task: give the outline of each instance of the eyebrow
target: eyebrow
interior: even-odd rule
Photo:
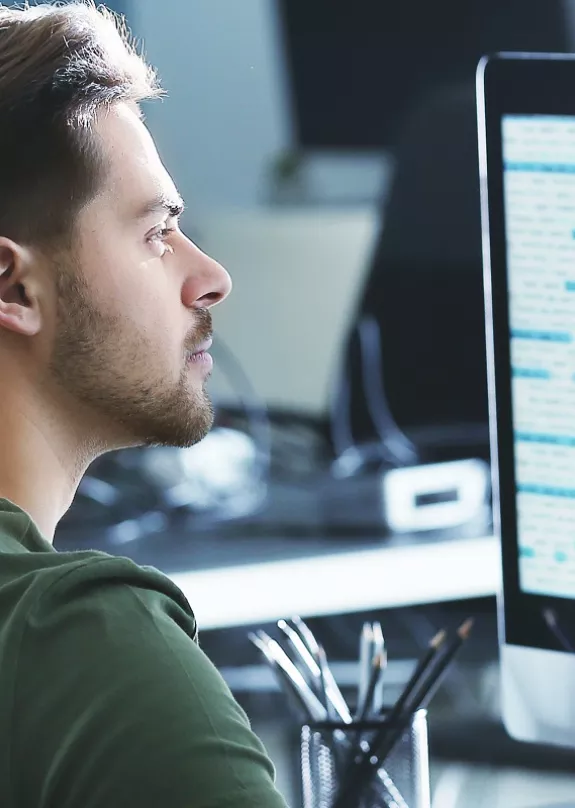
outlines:
[[[137,219],[142,219],[152,214],[164,211],[169,213],[170,216],[175,218],[181,216],[185,208],[185,204],[183,200],[179,195],[173,196],[169,196],[161,192],[151,199],[141,208],[137,214]]]

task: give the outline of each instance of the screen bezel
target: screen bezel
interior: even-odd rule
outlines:
[[[487,57],[479,64],[477,80],[480,166],[482,196],[483,245],[490,412],[491,450],[493,474],[494,521],[501,541],[503,584],[501,620],[502,639],[505,643],[558,651],[568,650],[550,629],[543,615],[545,609],[552,609],[562,623],[575,626],[575,600],[530,594],[520,591],[519,579],[518,541],[512,407],[511,364],[503,170],[502,120],[505,115],[575,115],[575,56],[567,54],[500,54]]]

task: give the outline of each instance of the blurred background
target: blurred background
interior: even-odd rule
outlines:
[[[215,430],[193,450],[145,449],[110,454],[92,465],[55,539],[57,549],[98,548],[158,567],[180,585],[198,616],[201,645],[219,667],[265,743],[278,771],[278,785],[293,808],[300,806],[298,727],[246,632],[256,626],[277,635],[276,619],[301,614],[324,643],[343,691],[356,684],[359,633],[366,618],[382,621],[389,657],[385,695],[392,700],[436,629],[456,627],[468,614],[477,617],[474,633],[429,711],[434,808],[539,808],[575,794],[575,753],[520,745],[506,737],[499,718],[495,594],[499,582],[498,549],[491,523],[474,71],[481,54],[497,50],[570,51],[575,48],[575,3],[570,0],[413,0],[407,4],[368,0],[127,0],[107,4],[124,14],[169,92],[167,99],[145,105],[148,124],[187,204],[182,229],[233,274],[234,293],[215,313],[214,374],[210,384],[217,412]]]

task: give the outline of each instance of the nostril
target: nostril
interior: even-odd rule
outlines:
[[[214,305],[220,301],[224,296],[221,292],[214,291],[207,293],[197,300],[198,305],[204,307],[210,306]]]

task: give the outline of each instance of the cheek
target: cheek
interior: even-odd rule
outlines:
[[[125,325],[132,333],[133,337],[141,343],[142,350],[152,356],[156,357],[163,363],[171,365],[170,356],[178,357],[182,351],[186,333],[186,325],[182,317],[181,306],[176,290],[169,283],[163,263],[158,259],[144,263],[139,266],[136,276],[131,276],[121,288],[117,288],[116,307],[120,306],[118,313]]]
[[[181,290],[177,289],[169,275],[164,261],[156,257],[146,244],[134,244],[135,238],[119,239],[111,253],[109,241],[91,244],[91,250],[82,251],[87,257],[82,266],[90,283],[94,306],[118,323],[118,327],[122,332],[118,339],[133,346],[131,352],[148,352],[170,364],[169,356],[179,356],[182,352],[186,335],[189,331],[180,297]]]

